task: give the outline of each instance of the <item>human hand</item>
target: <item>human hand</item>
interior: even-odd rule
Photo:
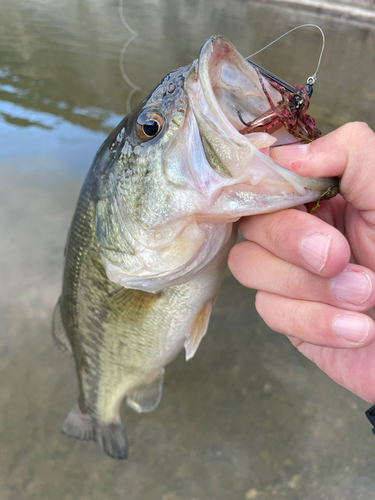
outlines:
[[[308,145],[294,145],[275,148],[271,154],[276,162],[302,176],[324,177],[337,176],[341,178],[340,195],[325,202],[312,214],[295,209],[244,218],[240,221],[240,230],[246,240],[234,246],[229,255],[229,267],[236,278],[245,286],[259,290],[256,296],[256,310],[271,329],[286,335],[302,354],[314,362],[335,381],[369,402],[375,404],[375,322],[375,241],[375,133],[364,123],[350,123]]]

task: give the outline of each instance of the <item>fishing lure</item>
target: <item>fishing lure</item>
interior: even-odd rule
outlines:
[[[306,112],[310,104],[310,100],[313,92],[313,86],[316,81],[325,45],[325,40],[324,33],[319,26],[312,24],[304,24],[289,31],[247,58],[248,62],[254,66],[260,82],[263,91],[267,99],[271,109],[267,111],[252,121],[247,124],[242,118],[241,113],[237,110],[240,121],[246,126],[238,132],[242,134],[247,134],[258,131],[268,133],[274,128],[280,127],[284,126],[291,134],[300,139],[299,143],[309,143],[321,136],[321,132],[316,126],[315,120],[309,115]],[[322,46],[316,70],[312,76],[308,77],[305,86],[293,86],[249,59],[260,52],[264,50],[291,32],[306,26],[316,27],[322,35]],[[339,193],[339,185],[333,188],[329,187],[318,199],[315,206],[310,211],[312,214],[320,205],[320,201],[327,200],[335,196]],[[266,78],[270,85],[278,91],[282,99],[275,104],[271,98],[264,83],[264,78]]]
[[[266,112],[251,122],[245,123],[239,112],[238,116],[245,127],[239,131],[242,134],[248,134],[253,132],[260,131],[268,133],[275,127],[283,125],[290,133],[296,137],[301,139],[301,142],[310,142],[320,137],[321,133],[317,127],[314,119],[306,113],[310,103],[310,98],[312,94],[312,85],[308,82],[304,87],[300,86],[295,86],[292,92],[274,79],[267,78],[270,84],[281,94],[282,98],[278,103],[274,104],[267,90],[258,66],[254,66],[264,93],[269,103],[271,109]]]
[[[243,119],[239,110],[236,110],[240,120],[245,126],[240,132],[242,134],[247,134],[258,131],[269,133],[273,128],[284,126],[291,134],[300,139],[301,143],[308,143],[320,137],[321,133],[317,127],[314,119],[306,113],[309,106],[313,90],[313,86],[317,78],[317,74],[320,64],[325,44],[324,34],[320,27],[312,24],[305,24],[294,28],[281,36],[263,48],[247,58],[248,62],[253,65],[258,76],[261,86],[270,106],[270,109],[252,121],[247,123]],[[283,37],[295,30],[307,26],[315,27],[321,32],[323,41],[320,55],[317,67],[315,73],[307,79],[305,86],[293,86],[257,64],[248,59],[252,57],[265,49]],[[264,82],[265,77],[270,85],[278,91],[282,99],[275,104],[271,98]]]

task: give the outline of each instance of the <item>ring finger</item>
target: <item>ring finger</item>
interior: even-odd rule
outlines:
[[[265,292],[258,292],[256,298],[256,307],[259,314],[270,328],[278,332],[301,340],[307,343],[326,347],[341,348],[360,348],[372,343],[375,338],[375,323],[367,315],[343,310],[326,304],[292,299]]]

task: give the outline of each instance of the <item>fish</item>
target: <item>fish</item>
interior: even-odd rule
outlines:
[[[244,126],[270,110],[269,98],[275,103],[280,101],[280,93],[265,77],[261,83],[256,69],[223,36],[213,36],[204,43],[197,60],[189,65],[170,72],[144,100],[120,122],[99,149],[82,187],[66,243],[62,292],[53,313],[53,336],[57,344],[74,358],[80,393],[62,422],[61,432],[71,438],[95,441],[108,457],[119,459],[127,458],[128,442],[119,411],[123,398],[135,412],[150,412],[156,408],[161,399],[165,367],[185,347],[187,361],[192,358],[206,332],[212,308],[224,274],[228,254],[237,237],[236,221],[241,217],[280,210],[314,201],[330,188],[337,186],[337,178],[303,178],[277,165],[269,156],[269,148],[299,140],[281,124],[265,132],[240,133]]]

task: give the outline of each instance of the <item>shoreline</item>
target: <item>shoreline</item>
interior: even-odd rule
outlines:
[[[351,21],[360,24],[366,24],[368,27],[375,28],[375,3],[372,7],[369,3],[367,9],[365,5],[360,6],[354,4],[341,1],[336,2],[324,0],[259,0],[258,3],[276,6],[280,4],[291,7],[305,9],[309,9],[317,13],[334,17],[341,17],[346,21]]]

